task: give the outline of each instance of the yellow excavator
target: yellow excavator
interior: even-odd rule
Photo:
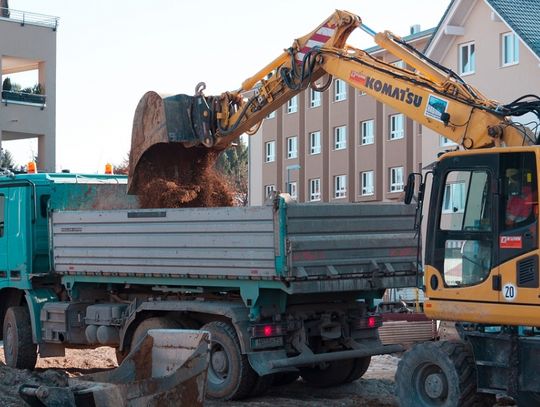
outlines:
[[[241,84],[240,89],[217,96],[204,96],[204,84],[198,84],[195,96],[181,95],[164,98],[150,91],[141,99],[135,116],[130,159],[129,190],[138,193],[145,172],[155,173],[164,170],[160,158],[174,150],[177,166],[172,173],[195,171],[212,156],[225,149],[243,133],[253,134],[266,116],[308,87],[318,91],[326,90],[334,77],[342,80],[456,143],[460,148],[441,156],[426,174],[411,174],[406,189],[406,203],[417,192],[418,219],[422,219],[422,206],[428,207],[423,282],[426,298],[424,308],[428,318],[456,322],[461,340],[421,343],[404,354],[396,374],[397,397],[402,406],[464,406],[493,401],[496,394],[506,394],[518,400],[520,406],[540,406],[540,377],[535,373],[540,361],[540,337],[535,327],[540,325],[539,231],[538,212],[538,169],[540,154],[538,135],[510,118],[532,113],[540,118],[540,98],[530,94],[505,105],[488,99],[451,70],[430,59],[391,32],[375,33],[352,13],[338,10],[310,33],[298,39],[277,58]],[[349,34],[358,27],[373,36],[377,44],[405,62],[409,68],[396,67],[373,57],[364,51],[345,44]],[[424,202],[427,180],[431,186],[429,201]],[[415,179],[420,179],[419,187],[414,186]]]

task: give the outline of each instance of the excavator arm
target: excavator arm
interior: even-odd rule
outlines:
[[[204,96],[204,84],[198,84],[195,96],[179,95],[163,99],[153,92],[147,93],[140,102],[135,115],[130,156],[129,193],[138,193],[140,173],[154,173],[163,167],[164,150],[170,142],[179,145],[174,152],[178,164],[175,173],[193,172],[195,166],[206,165],[243,133],[253,134],[265,117],[309,86],[318,91],[324,91],[330,84],[333,76],[346,82],[467,149],[475,149],[502,145],[509,146],[531,145],[536,142],[534,135],[523,126],[512,122],[508,117],[532,111],[538,114],[538,101],[518,100],[509,105],[503,105],[487,98],[452,71],[436,63],[390,32],[377,33],[362,24],[360,17],[348,12],[337,10],[312,32],[297,40],[278,57],[243,83],[239,90],[224,93],[219,96]],[[369,33],[382,48],[386,49],[413,69],[399,68],[373,57],[364,51],[345,44],[349,34],[358,27]],[[324,85],[317,85],[325,74]]]

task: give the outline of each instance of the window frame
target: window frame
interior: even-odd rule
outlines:
[[[292,136],[287,138],[287,159],[293,159],[298,157],[298,137],[296,136]]]
[[[345,81],[336,78],[334,82],[334,101],[336,102],[343,101],[347,99],[347,85]]]
[[[460,75],[470,75],[476,73],[476,52],[475,41],[469,41],[458,46],[458,66]],[[467,48],[467,56],[470,66],[469,70],[463,70],[467,65],[463,66],[463,50]],[[473,48],[471,53],[471,47]]]
[[[268,163],[275,162],[276,144],[275,140],[273,140],[265,143],[265,163]]]
[[[392,141],[402,139],[405,137],[405,116],[401,113],[396,114],[389,115],[389,141]],[[401,128],[397,129],[396,123],[401,122]]]
[[[297,181],[292,181],[288,183],[288,192],[290,195],[292,199],[297,199]]]
[[[374,171],[372,170],[368,170],[366,171],[362,171],[360,174],[360,195],[363,196],[373,196],[375,188],[374,187]],[[369,178],[371,185],[369,185],[365,182]]]
[[[312,108],[319,107],[321,104],[321,92],[316,91],[310,88],[310,108]]]
[[[343,150],[347,148],[347,126],[343,125],[344,126],[338,126],[334,127],[334,149],[335,151],[339,150]],[[341,139],[341,135],[342,137],[344,139]]]
[[[276,189],[275,184],[269,184],[264,186],[265,190],[265,199],[269,198],[270,197],[272,192],[276,191]]]
[[[321,134],[320,130],[316,130],[318,131],[310,132],[309,135],[309,139],[310,155],[316,155],[321,153]],[[317,145],[314,145],[313,142],[316,138],[317,141]],[[316,135],[318,137],[313,137]]]
[[[309,180],[309,197],[311,202],[320,201],[321,199],[321,185],[320,178],[314,178]],[[318,186],[316,191],[314,189],[314,185]]]
[[[404,180],[403,176],[404,172],[404,168],[403,166],[399,166],[397,167],[392,167],[390,168],[389,181],[389,192],[391,193],[402,192],[404,188]],[[401,182],[399,182],[398,178],[401,178]],[[400,174],[400,177],[397,176],[397,174]],[[395,179],[396,182],[394,182],[394,177]]]
[[[506,67],[515,65],[519,64],[519,38],[514,32],[510,31],[511,32],[501,33],[501,67]],[[512,47],[511,52],[512,50],[512,59],[509,63],[505,61],[506,55],[506,43],[505,39],[511,37],[512,37],[513,41],[511,41]]]
[[[290,114],[296,113],[298,110],[298,95],[295,95],[295,96],[288,100],[287,103],[287,113]]]
[[[374,120],[372,119],[368,119],[370,120],[365,120],[360,122],[360,145],[367,145],[374,144]],[[366,127],[370,127],[371,133],[370,137],[368,138],[365,131]],[[372,126],[367,126],[369,124]]]
[[[347,175],[345,174],[340,174],[342,175],[338,175],[334,176],[334,198],[337,199],[341,199],[346,198],[347,194]]]

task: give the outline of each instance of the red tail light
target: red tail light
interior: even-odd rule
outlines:
[[[367,324],[368,328],[373,328],[377,327],[377,321],[376,317],[372,316],[371,315],[368,319],[368,323]]]
[[[283,331],[282,326],[277,324],[267,324],[263,325],[256,325],[252,327],[252,337],[267,337],[280,336],[284,334]]]

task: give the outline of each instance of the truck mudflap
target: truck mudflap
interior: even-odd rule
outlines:
[[[402,352],[406,349],[400,345],[385,345],[371,346],[367,347],[355,342],[353,345],[355,349],[315,354],[306,346],[299,355],[288,358],[284,350],[263,352],[256,352],[248,354],[249,361],[254,370],[256,370],[259,375],[263,375],[287,371],[294,371],[299,367],[319,364],[320,363],[359,358],[370,356]]]
[[[100,407],[113,406],[161,406],[165,405],[184,406],[203,406],[205,394],[209,355],[210,335],[207,331],[151,329],[118,368],[111,370],[69,379],[69,387],[30,386],[22,385],[19,389],[19,394],[32,406]]]

